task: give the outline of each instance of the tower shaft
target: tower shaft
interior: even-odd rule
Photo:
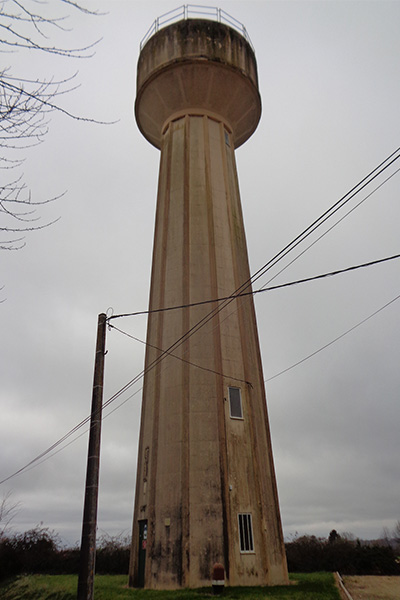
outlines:
[[[154,588],[198,587],[210,584],[213,563],[223,563],[229,585],[259,585],[287,583],[287,576],[256,323],[252,295],[231,300],[220,312],[221,303],[216,299],[231,295],[250,278],[234,151],[234,147],[252,133],[255,118],[247,119],[241,130],[230,110],[217,112],[221,82],[228,87],[235,78],[250,89],[246,98],[235,98],[257,115],[256,95],[245,76],[210,59],[197,62],[193,57],[177,66],[160,68],[152,50],[149,54],[153,63],[146,83],[139,88],[136,112],[142,131],[161,151],[150,300],[150,310],[184,305],[181,309],[151,313],[149,317],[133,533],[129,583]],[[182,82],[182,67],[190,74],[190,66],[197,77],[202,73],[203,86],[199,92],[199,85],[181,86],[174,107],[168,107],[169,117],[160,116],[161,108],[154,111],[155,93],[166,106],[170,100],[159,92],[167,86],[162,77]],[[176,35],[183,36],[184,23],[169,27],[158,42],[159,53],[165,52],[165,44],[173,44],[176,52]],[[203,22],[195,21],[194,40],[210,29]],[[216,24],[218,36],[235,33],[220,24]],[[150,124],[149,115],[163,122],[156,127]],[[212,299],[213,303],[194,305]]]

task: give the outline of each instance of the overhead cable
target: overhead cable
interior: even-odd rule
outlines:
[[[320,235],[310,244],[295,257],[289,262],[272,277],[262,286],[262,289],[275,279],[284,271],[295,262],[324,237],[329,233],[336,227],[353,212],[375,193],[379,189],[399,172],[400,168],[399,168],[391,174],[352,208],[331,226],[325,231]]]
[[[268,382],[278,377],[292,369],[308,360],[320,352],[332,345],[339,340],[363,324],[393,303],[399,299],[400,295],[398,295],[390,301],[380,308],[346,331],[317,350],[283,370],[268,378],[263,381]]]
[[[341,198],[297,236],[270,260],[266,263],[228,297],[222,301],[222,305],[217,306],[193,326],[165,350],[143,370],[127,383],[104,403],[103,408],[107,407],[144,376],[148,372],[156,366],[173,350],[177,348],[218,314],[249,287],[289,253],[357,194],[382,173],[400,157],[400,148],[398,148]],[[90,416],[88,416],[55,443],[16,472],[0,481],[0,485],[22,472],[48,454],[90,420]]]
[[[182,357],[176,355],[172,353],[168,352],[167,354],[172,357],[182,362],[199,369],[233,380],[244,383],[252,387],[251,382],[219,372],[210,368],[205,367],[197,364]],[[114,329],[120,333],[138,342],[161,352],[164,350],[156,346],[138,338],[122,330],[111,324],[109,324],[110,328]]]
[[[372,266],[400,258],[400,254],[396,254],[391,256],[364,263],[314,276],[268,287],[263,287],[259,289],[237,294],[236,298],[250,296],[279,289],[334,276],[348,272]],[[143,315],[170,311],[189,308],[227,300],[232,298],[230,295],[213,299],[169,307],[136,312],[117,315],[113,315],[107,319],[108,323],[112,319],[123,317]],[[118,329],[109,323],[109,326],[114,328],[119,331]]]

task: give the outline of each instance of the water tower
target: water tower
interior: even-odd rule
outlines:
[[[250,276],[234,152],[256,129],[261,113],[255,54],[244,31],[220,21],[227,14],[217,9],[215,20],[188,18],[186,9],[182,19],[154,32],[141,49],[138,64],[135,112],[138,127],[147,140],[161,151],[149,310],[191,305],[177,310],[154,312],[149,315],[133,531],[129,585],[160,589],[210,585],[215,562],[224,565],[226,585],[271,585],[287,583],[287,570],[271,445],[256,321],[252,295],[233,300],[225,309],[216,299],[232,295]],[[213,304],[200,304],[214,298]]]

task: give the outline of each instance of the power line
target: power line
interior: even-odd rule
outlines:
[[[57,450],[55,450],[60,444],[68,438],[80,428],[89,421],[90,417],[87,417],[51,446],[37,457],[15,472],[6,478],[0,481],[0,485],[12,478],[23,472],[27,472],[45,462],[69,446],[87,432],[86,430],[68,443]],[[367,317],[334,339],[307,356],[288,367],[265,380],[266,383],[284,374],[299,365],[305,362],[317,354],[330,346],[375,316],[400,298],[400,294],[393,299],[375,311]],[[136,391],[103,417],[103,420],[108,417],[135,396],[142,388]],[[121,330],[114,326],[111,327],[137,341],[145,344],[147,343]],[[109,398],[106,404],[107,406],[111,403]],[[192,365],[197,367],[199,365]]]
[[[27,472],[45,462],[69,446],[86,433],[86,430],[68,443],[57,450],[54,450],[89,421],[90,417],[87,417],[51,446],[24,466],[16,471],[6,478],[0,481],[0,485],[12,478],[23,472]],[[307,356],[281,371],[263,381],[266,383],[284,374],[299,365],[305,362],[320,352],[326,349],[375,316],[400,298],[400,294],[393,299],[372,313],[367,317],[340,335]],[[142,388],[136,391],[103,417],[103,420],[108,417],[135,396]],[[148,345],[147,343],[125,332],[114,326],[110,327],[129,337],[137,341]],[[116,399],[118,393],[108,400],[104,405],[107,406]],[[203,368],[186,360],[179,357],[173,356],[196,367]],[[224,375],[213,371],[215,374]],[[263,292],[268,290],[259,290]]]
[[[197,364],[182,357],[180,357],[172,353],[168,352],[168,355],[196,368],[221,376],[228,379],[233,380],[244,383],[249,386],[253,387],[251,383],[245,380],[222,373],[212,369]],[[138,338],[120,329],[113,325],[109,324],[109,327],[130,338],[147,346],[162,352],[164,350],[156,346]]]
[[[375,265],[393,260],[400,258],[400,254],[392,256],[349,267],[339,270],[329,272],[315,276],[310,277],[294,281],[288,283],[271,286],[267,288],[262,288],[254,292],[254,294],[259,293],[265,292],[292,286],[304,283],[318,280],[334,276],[348,272]]]
[[[216,307],[193,326],[169,347],[158,357],[151,362],[146,368],[137,375],[138,379],[142,377],[156,366],[168,353],[179,346],[193,335],[233,301],[240,293],[251,285],[252,280],[256,281],[292,250],[298,245],[341,208],[345,204],[392,164],[400,158],[399,148],[383,161],[346,194],[326,211],[282,250],[278,253],[225,300],[222,305]],[[136,378],[131,382],[136,382]]]
[[[363,324],[383,310],[396,301],[400,298],[400,295],[399,295],[393,299],[386,304],[352,327],[337,337],[333,340],[326,344],[304,358],[272,376],[266,379],[265,383],[270,381],[274,379],[303,363],[325,349],[332,345],[339,340]]]
[[[358,193],[368,185],[391,165],[400,158],[400,148],[398,148],[341,198],[297,236],[270,260],[266,263],[228,297],[222,301],[224,305],[215,307],[210,313],[206,315],[177,340],[158,357],[113,395],[103,406],[104,409],[113,402],[157,365],[174,349],[178,348],[184,341],[193,335],[246,290],[250,285],[261,277],[274,266],[332,216]],[[24,466],[0,482],[0,485],[15,476],[21,473],[51,452],[91,419],[89,415],[55,443]],[[253,295],[250,291],[248,295]]]
[[[277,277],[290,266],[295,262],[324,237],[329,233],[336,227],[346,218],[360,206],[377,191],[400,171],[400,168],[399,168],[389,176],[368,194],[359,202],[344,215],[335,223],[325,231],[318,237],[308,246],[280,270],[261,287],[263,288],[267,285]]]
[[[30,470],[29,467],[38,466],[46,456],[52,452],[55,454],[54,450],[86,424],[90,421],[91,416],[89,415],[50,446],[26,464],[22,467],[7,477],[0,481],[0,485],[25,471]],[[117,399],[139,379],[135,378],[121,388],[104,403],[102,408],[104,409]],[[124,401],[121,406],[125,403]]]
[[[268,287],[263,287],[257,290],[253,290],[248,292],[240,292],[235,298],[250,296],[279,289],[338,275],[348,272],[372,266],[400,258],[400,254],[396,254],[391,256],[337,270],[314,276]],[[232,295],[213,299],[169,307],[116,315],[108,316],[108,322],[112,319],[124,317],[135,316],[157,313],[189,308],[223,301],[231,299]],[[118,332],[120,330],[109,323],[109,327],[114,327]],[[147,343],[136,338],[132,338],[143,343]],[[154,346],[153,347],[160,350],[161,349]]]
[[[155,312],[160,312],[177,308],[182,308],[226,300],[230,300],[242,294],[240,290],[249,286],[253,280],[255,281],[271,268],[291,250],[312,233],[340,208],[351,199],[378,176],[393,163],[400,158],[400,146],[357,184],[352,188],[317,219],[297,236],[271,259],[260,268],[245,282],[234,292],[230,296],[196,303],[183,305],[175,307],[155,309],[130,313],[125,313],[108,317],[108,321],[118,318],[148,314]],[[400,170],[397,170],[363,200],[369,197]],[[390,162],[377,173],[380,168],[392,158],[391,162]],[[339,222],[353,211],[349,211]],[[355,208],[356,208],[362,203],[360,202]],[[395,158],[392,157],[398,154]]]
[[[166,353],[171,351],[177,348],[211,320],[232,302],[244,290],[251,286],[252,281],[256,281],[303,241],[356,195],[397,160],[400,158],[400,148],[394,152],[364,178],[346,194],[333,205],[291,242],[245,282],[235,290],[230,297],[219,306],[216,307],[201,319],[154,360],[137,376],[141,378],[146,373],[153,369],[165,357]]]
[[[56,455],[71,445],[89,431],[89,429],[85,429],[85,430],[66,444],[62,446],[50,454],[47,454],[43,459],[36,463],[30,466],[30,468],[27,467],[23,469],[23,472],[28,472],[38,466],[42,464]],[[102,417],[103,421],[120,408],[130,400],[144,388],[141,387],[119,404]],[[7,478],[9,479],[20,473],[16,473]],[[7,480],[2,480],[0,484],[4,482]]]
[[[264,265],[244,283],[242,287],[256,281],[303,241],[353,198],[357,194],[374,180],[395,162],[400,158],[400,146],[356,185],[336,202],[326,211],[297,236],[285,247]]]

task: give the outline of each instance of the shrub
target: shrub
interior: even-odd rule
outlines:
[[[286,544],[286,550],[289,572],[338,571],[342,574],[351,575],[391,575],[400,574],[400,566],[396,561],[396,554],[393,548],[376,544],[361,545],[360,541],[356,541],[337,536],[331,536],[330,541],[312,536],[302,536]]]
[[[51,573],[57,571],[57,563],[59,542],[56,535],[48,529],[39,526],[22,534],[18,534],[11,536],[3,536],[0,542],[0,579],[23,572],[30,573]]]
[[[122,536],[122,535],[113,537],[106,535],[98,540],[96,556],[96,573],[103,574],[127,574],[129,567],[130,539]]]

